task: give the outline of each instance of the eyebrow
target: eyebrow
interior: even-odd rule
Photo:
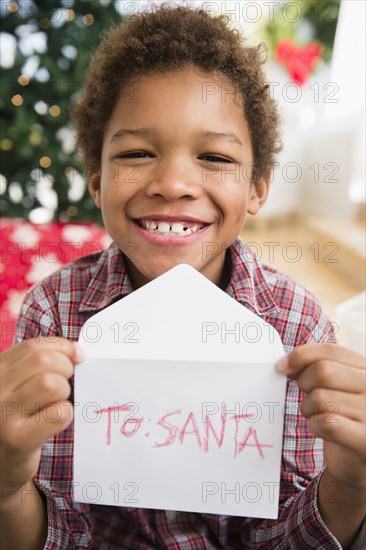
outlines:
[[[145,128],[129,129],[119,129],[111,138],[111,143],[112,143],[122,137],[127,136],[141,136],[145,137],[147,136],[156,135],[157,132],[149,128]],[[235,143],[241,146],[243,145],[242,141],[239,138],[235,133],[230,133],[211,131],[205,131],[198,133],[198,137],[209,138],[216,140],[221,139]]]
[[[242,146],[243,144],[239,137],[234,133],[217,132],[211,131],[204,131],[199,134],[200,137],[206,137],[214,139],[222,139],[238,144]]]
[[[111,139],[111,143],[112,143],[122,137],[126,136],[147,136],[154,135],[157,133],[156,132],[148,128],[140,128],[136,129],[121,129],[116,132],[112,137]]]

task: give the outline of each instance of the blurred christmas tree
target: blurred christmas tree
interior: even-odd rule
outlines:
[[[118,2],[109,1],[65,0],[27,1],[1,2],[2,46],[1,125],[0,144],[2,155],[0,173],[0,213],[10,217],[23,217],[39,222],[55,219],[66,220],[87,220],[100,221],[99,214],[88,194],[82,166],[76,150],[72,129],[69,123],[68,112],[70,104],[80,89],[91,55],[100,41],[100,32],[122,18],[117,10]]]

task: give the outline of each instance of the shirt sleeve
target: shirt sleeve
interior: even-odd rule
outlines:
[[[48,534],[44,550],[70,550],[78,548],[87,548],[91,543],[89,506],[73,502],[73,423],[61,433],[47,440],[42,447],[42,454],[39,468],[33,480],[45,502],[47,511],[48,523]],[[15,335],[15,343],[42,336],[54,339],[61,336],[57,318],[54,312],[57,311],[52,303],[52,295],[48,292],[43,292],[41,284],[25,297]]]
[[[307,421],[301,414],[302,393],[295,382],[288,380],[286,397],[283,444],[281,474],[279,515],[277,520],[246,519],[242,525],[241,534],[241,541],[244,548],[260,550],[288,550],[317,548],[317,550],[342,550],[342,546],[327,528],[323,521],[319,512],[317,503],[318,487],[324,467],[323,454],[323,444],[322,440],[313,436],[308,429]],[[319,307],[313,326],[308,326],[308,331],[302,335],[297,345],[328,342],[336,344],[336,337],[333,325]],[[362,527],[350,550],[359,550],[363,531]]]

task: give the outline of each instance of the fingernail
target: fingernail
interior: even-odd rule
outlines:
[[[87,356],[87,353],[85,349],[77,343],[74,343],[75,355],[75,361],[79,363],[85,360]]]
[[[289,364],[287,355],[284,355],[276,362],[276,366],[277,370],[283,373],[286,373],[288,370]]]

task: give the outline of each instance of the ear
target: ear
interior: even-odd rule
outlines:
[[[257,214],[259,210],[265,202],[268,195],[269,187],[269,178],[261,178],[257,183],[251,183],[248,200],[248,205],[247,212],[253,215]]]
[[[89,188],[89,192],[94,202],[99,209],[101,208],[101,195],[100,191],[101,175],[98,173],[91,175],[89,178],[89,182],[88,186]]]

